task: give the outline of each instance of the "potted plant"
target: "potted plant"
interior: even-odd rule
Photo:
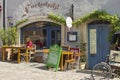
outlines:
[[[80,49],[80,51],[81,55],[80,53],[81,59],[81,61],[84,62],[86,61],[86,54],[85,56],[86,48],[86,43],[85,42],[81,42],[81,44],[80,42],[78,46]]]
[[[16,45],[17,41],[17,36],[18,38],[17,34],[17,30],[16,27],[14,27],[10,28],[12,27],[5,29],[1,29],[0,31],[1,35],[0,33],[1,39],[2,40],[4,45]]]

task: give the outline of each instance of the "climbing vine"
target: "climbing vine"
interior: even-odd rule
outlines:
[[[48,18],[52,19],[51,20],[55,21],[64,25],[67,24],[64,22],[66,22],[64,17],[60,16],[61,15],[56,15],[52,13],[50,13],[49,15],[48,13]]]
[[[16,27],[21,24],[27,21],[29,19],[24,19],[26,20],[23,20],[16,22],[17,23],[13,26]]]
[[[94,19],[98,19],[105,20],[109,22],[110,22],[111,28],[111,34],[112,34],[117,31],[120,30],[120,19],[118,15],[117,14],[113,15],[110,14],[103,10],[99,11],[100,10],[95,10],[97,11],[94,11],[86,15],[81,18],[80,18],[77,20],[73,22],[74,27],[75,26],[78,26],[82,24],[83,23],[84,23],[89,20]],[[62,24],[65,25],[66,23],[65,18],[59,15],[55,15],[54,13],[50,13],[49,15],[48,13],[48,18],[52,20]],[[29,19],[25,19],[25,20],[20,21],[16,23],[15,27],[16,27],[21,24],[27,21]]]
[[[87,15],[83,17],[78,19],[77,21],[73,22],[74,23],[72,24],[77,26],[91,19],[100,19],[105,20],[110,22],[111,28],[111,32],[114,33],[116,31],[120,30],[120,20],[118,15],[117,14],[113,15],[110,14],[105,11],[101,11],[97,10],[93,12],[88,14]]]
[[[93,13],[86,14],[88,15],[81,17],[83,18],[80,18],[77,20],[73,22],[74,27],[75,26],[78,26],[82,24],[83,23],[84,23],[89,20],[94,19],[98,19],[105,20],[109,22],[110,22],[111,28],[110,26],[111,30],[110,35],[111,35],[115,32],[119,30],[120,30],[120,19],[118,15],[117,14],[113,15],[110,14],[103,10],[102,11],[96,10],[96,11],[91,12]],[[56,15],[52,13],[48,15],[48,19],[49,18],[57,22],[61,23],[65,25],[65,18],[60,16],[61,15]]]

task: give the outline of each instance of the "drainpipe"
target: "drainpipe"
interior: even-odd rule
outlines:
[[[72,7],[71,13],[72,11],[71,17],[73,21],[74,19],[74,5],[72,3],[71,9]]]
[[[3,28],[5,31],[5,0],[3,0]]]
[[[5,0],[3,0],[3,28],[5,31]],[[5,43],[5,39],[3,42],[3,46]]]

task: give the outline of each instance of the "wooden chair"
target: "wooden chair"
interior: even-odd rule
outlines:
[[[29,61],[34,60],[34,59],[36,52],[36,45],[34,43],[33,46],[29,51]]]
[[[62,45],[61,48],[62,46],[62,51],[69,51],[70,50],[70,46],[66,45]],[[63,58],[63,65],[65,68],[65,60],[67,59],[67,55],[64,55]]]
[[[68,67],[68,69],[77,68],[79,66],[80,69],[80,49],[78,48],[70,48],[70,50],[68,51],[73,52],[73,56],[72,54],[70,58],[71,59],[65,60],[65,67]]]
[[[63,51],[69,51],[70,50],[70,46],[64,45],[61,46]]]
[[[32,48],[21,48],[20,53],[20,57],[26,59],[26,63],[27,62],[33,60],[34,60],[34,58],[36,51],[36,45],[34,43]],[[27,57],[28,58],[26,58],[26,57]]]
[[[27,62],[29,61],[28,49],[29,50],[30,49],[26,48],[20,48],[20,61],[24,61],[23,60]]]

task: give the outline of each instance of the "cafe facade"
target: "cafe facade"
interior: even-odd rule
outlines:
[[[118,0],[115,1],[111,0],[99,0],[101,1],[95,0],[6,0],[6,6],[7,4],[6,10],[7,8],[6,21],[6,28],[14,26],[17,23],[21,23],[17,26],[18,32],[18,36],[19,34],[18,40],[18,44],[25,44],[27,36],[28,37],[30,37],[32,39],[33,43],[37,45],[37,49],[49,48],[51,45],[55,44],[64,45],[72,47],[79,47],[81,42],[86,44],[85,46],[86,50],[85,53],[87,58],[87,62],[88,68],[92,68],[94,64],[99,63],[97,62],[103,61],[105,60],[105,56],[102,55],[108,55],[105,53],[109,53],[109,42],[107,39],[109,33],[110,27],[110,26],[109,22],[102,20],[97,20],[99,19],[92,20],[92,19],[79,25],[76,27],[73,25],[70,29],[65,25],[61,23],[54,20],[52,20],[47,16],[52,13],[52,14],[62,16],[65,20],[67,17],[71,17],[73,21],[77,21],[79,18],[83,17],[88,14],[96,10],[104,10],[109,13],[115,15],[113,14],[117,14],[120,15],[119,4],[120,1]],[[1,15],[0,13],[0,17],[1,19]]]

